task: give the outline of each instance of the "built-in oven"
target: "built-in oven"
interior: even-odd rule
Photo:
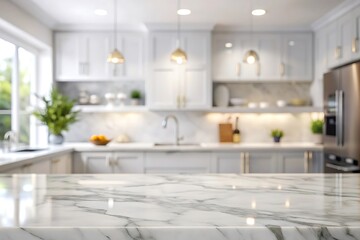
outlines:
[[[360,173],[360,170],[359,161],[355,159],[344,157],[339,156],[334,154],[325,153],[324,155],[325,165],[325,173]]]

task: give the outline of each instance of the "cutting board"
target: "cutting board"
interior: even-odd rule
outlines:
[[[219,141],[222,143],[226,143],[233,142],[233,131],[232,124],[230,123],[220,123],[219,126]]]

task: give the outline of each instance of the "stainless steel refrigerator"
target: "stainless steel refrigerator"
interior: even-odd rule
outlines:
[[[326,173],[349,173],[360,172],[360,168],[359,164],[360,158],[360,62],[341,67],[324,74],[324,118],[325,122],[324,127],[324,160]]]

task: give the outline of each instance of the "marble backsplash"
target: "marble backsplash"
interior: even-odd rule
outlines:
[[[110,138],[114,138],[121,134],[127,134],[133,142],[172,142],[174,139],[174,122],[170,119],[166,129],[162,128],[161,123],[164,118],[167,114],[175,114],[179,120],[180,136],[184,136],[184,142],[218,142],[218,123],[224,122],[231,116],[233,123],[236,116],[239,116],[239,124],[242,142],[271,142],[270,131],[275,128],[281,128],[285,133],[283,142],[310,142],[314,139],[310,131],[310,121],[313,116],[309,113],[295,114],[231,114],[188,112],[145,112],[143,113],[82,113],[80,116],[80,121],[71,126],[70,131],[66,133],[66,141],[71,142],[87,141],[92,134],[104,134]]]
[[[242,98],[247,100],[250,102],[257,102],[255,103],[263,102],[267,102],[271,105],[275,106],[278,99],[279,100],[289,101],[295,98],[299,98],[307,100],[308,104],[311,105],[312,101],[310,94],[311,83],[288,82],[280,83],[268,83],[228,83],[224,84],[230,89],[230,98]],[[214,90],[217,85],[221,85],[219,84],[214,84]]]
[[[81,113],[80,117],[80,121],[71,126],[70,130],[66,135],[66,140],[72,142],[87,141],[92,134],[104,134],[110,138],[114,138],[122,134],[128,135],[132,141],[139,142],[168,142],[173,141],[174,135],[174,122],[169,122],[168,128],[162,129],[161,122],[167,114],[173,114],[178,117],[180,124],[180,135],[184,137],[184,142],[218,142],[218,123],[226,121],[231,115],[233,123],[236,116],[240,118],[239,125],[240,123],[241,137],[243,142],[271,142],[272,140],[269,134],[271,129],[278,128],[284,130],[285,134],[283,141],[290,142],[312,141],[312,135],[309,127],[311,118],[311,114],[307,113],[299,114],[227,114],[196,112],[152,112],[133,113]],[[247,83],[235,84],[228,83],[231,97],[238,97],[245,98],[249,101],[257,102],[266,101],[273,105],[280,99],[285,100],[289,100],[293,98],[301,98],[310,99],[310,83]],[[137,89],[144,93],[144,82],[103,82],[100,86],[98,82],[76,83],[58,83],[58,89],[70,97],[77,99],[80,91],[84,90],[92,94],[96,94],[102,97],[102,103],[105,103],[104,95],[108,92],[115,93],[123,92],[129,94],[131,90]],[[214,88],[218,85],[214,83]]]

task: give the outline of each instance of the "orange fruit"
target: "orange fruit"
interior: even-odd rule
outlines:
[[[92,135],[90,138],[90,140],[95,141],[99,140],[99,137],[96,135]]]

